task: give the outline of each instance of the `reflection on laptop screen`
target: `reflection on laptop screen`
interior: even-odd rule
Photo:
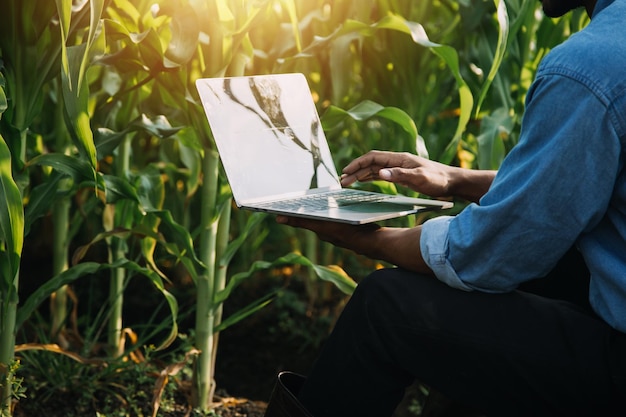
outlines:
[[[302,191],[312,188],[325,187],[340,188],[336,171],[307,82],[302,74],[283,74],[279,77],[266,76],[260,77],[241,77],[221,79],[203,79],[197,83],[220,154],[233,192],[238,199],[244,201],[270,195],[276,195]]]

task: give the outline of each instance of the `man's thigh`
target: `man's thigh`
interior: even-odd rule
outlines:
[[[612,331],[605,323],[586,310],[569,302],[551,299],[519,291],[503,294],[458,291],[432,278],[397,269],[377,272],[362,283],[362,301],[371,326],[376,329],[387,353],[400,368],[407,369],[413,376],[461,402],[480,409],[489,415],[550,415],[609,415],[613,399],[609,355]]]

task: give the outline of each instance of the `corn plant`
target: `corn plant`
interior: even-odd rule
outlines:
[[[195,79],[201,76],[242,75],[249,50],[248,30],[260,21],[269,10],[270,2],[263,2],[256,6],[216,1],[181,3],[174,7],[166,1],[160,3],[157,14],[148,2],[131,3],[118,0],[107,12],[109,17],[103,22],[111,48],[101,62],[115,69],[123,87],[113,94],[104,107],[110,109],[117,106],[125,112],[156,112],[183,129],[173,135],[179,156],[164,153],[165,161],[183,164],[191,175],[184,176],[182,171],[166,168],[166,172],[184,179],[183,207],[175,207],[175,199],[168,199],[167,209],[159,210],[143,205],[148,214],[157,216],[161,227],[176,230],[171,238],[190,242],[191,236],[196,237],[196,243],[175,254],[177,262],[183,263],[197,286],[196,326],[195,330],[196,346],[201,351],[194,369],[194,405],[205,409],[210,406],[215,385],[213,378],[217,344],[217,331],[243,318],[267,304],[269,298],[263,297],[244,310],[222,322],[222,304],[236,285],[227,283],[227,266],[248,235],[262,223],[263,216],[251,216],[238,238],[230,243],[231,204],[230,192],[219,172],[219,162],[205,118],[198,102],[189,100]],[[292,256],[268,263],[256,263],[249,271],[241,273],[229,281],[237,284],[259,270],[288,262],[308,262],[302,258]],[[124,146],[122,126],[108,123],[101,128],[104,143]],[[194,224],[187,201],[198,197],[202,209],[199,222]],[[348,278],[319,267],[322,274],[350,286]],[[209,31],[210,43],[203,43],[201,29]],[[180,226],[194,230],[191,234],[185,232]],[[123,170],[128,172],[141,167],[134,166]]]
[[[2,411],[10,413],[11,391],[10,364],[12,360],[16,331],[43,300],[79,277],[96,273],[99,269],[129,268],[149,276],[158,285],[161,278],[131,262],[117,262],[111,265],[84,264],[68,269],[64,267],[57,270],[58,274],[32,294],[18,309],[19,262],[22,242],[32,223],[52,206],[58,195],[65,196],[68,192],[63,176],[92,187],[95,195],[96,188],[106,193],[107,178],[96,174],[96,152],[89,120],[88,106],[89,91],[86,76],[92,46],[96,39],[97,27],[104,4],[96,0],[84,4],[72,15],[72,2],[59,0],[56,4],[49,4],[34,11],[36,5],[32,3],[11,2],[3,15],[0,48],[2,59],[2,119],[0,125],[2,137],[2,182],[6,197],[2,209],[2,253],[6,260],[2,262],[2,342],[1,350],[2,378]],[[53,90],[51,80],[58,86],[55,105],[61,104],[64,114],[60,137],[69,134],[79,155],[72,157],[63,152],[35,156],[28,152],[26,138],[37,133],[35,122],[41,116],[46,94]],[[56,173],[50,176],[49,181],[30,188],[28,172],[40,166],[53,167]],[[29,196],[25,216],[22,202],[25,194]],[[67,45],[78,34],[81,40],[75,45]],[[66,256],[63,242],[61,257]],[[86,27],[81,25],[88,15]],[[170,303],[175,312],[175,301]],[[34,15],[40,20],[31,20]]]
[[[176,336],[177,302],[165,287],[164,264],[181,264],[197,286],[195,345],[201,351],[194,366],[194,406],[209,409],[215,387],[213,374],[220,331],[260,309],[272,299],[269,293],[230,317],[222,317],[222,307],[235,289],[258,272],[284,265],[302,265],[349,294],[357,284],[340,269],[319,266],[318,241],[311,235],[273,226],[263,215],[232,211],[230,191],[220,169],[215,147],[194,87],[196,78],[295,71],[307,74],[338,166],[374,147],[415,152],[441,161],[470,167],[495,168],[516,140],[525,92],[539,59],[554,45],[586,23],[582,13],[560,20],[540,19],[532,2],[520,0],[415,2],[410,0],[265,0],[250,2],[231,0],[92,0],[72,9],[70,0],[43,3],[9,0],[0,19],[0,186],[5,197],[0,204],[1,341],[0,358],[3,407],[9,409],[14,333],[49,295],[57,292],[57,315],[51,329],[60,330],[64,317],[61,288],[80,278],[104,272],[111,273],[109,345],[113,356],[122,355],[122,293],[132,275],[144,275],[165,297],[173,319],[164,346]],[[19,262],[24,239],[35,222],[54,206],[54,230],[68,230],[64,223],[72,223],[69,234],[58,233],[58,262],[51,279],[18,305]],[[103,208],[99,233],[78,250],[68,266],[66,250],[80,218],[66,202],[81,188],[89,189],[88,205]],[[261,244],[269,234],[287,237],[288,254],[267,260]],[[109,262],[84,261],[88,249],[103,241],[112,255]],[[341,263],[327,244],[321,253],[325,263]],[[46,147],[29,148],[27,144],[44,140]],[[395,188],[379,182],[373,185],[395,193]],[[311,276],[310,292],[317,291],[317,278]],[[229,268],[237,253],[242,266]],[[96,211],[85,211],[93,223]],[[31,183],[34,172],[41,182]]]
[[[21,193],[13,177],[12,168],[12,156],[5,140],[0,133],[0,186],[4,197],[0,206],[0,238],[1,282],[0,280],[2,298],[0,302],[0,384],[1,406],[0,411],[2,415],[9,412],[12,396],[12,372],[15,338],[15,323],[18,302],[17,297],[19,278],[19,265],[23,244],[24,214],[21,202]],[[0,76],[0,118],[8,106],[5,93],[4,77]]]
[[[2,207],[2,234],[0,238],[2,247],[1,306],[0,314],[2,342],[0,346],[0,382],[2,386],[1,413],[10,413],[11,393],[11,376],[9,371],[13,358],[18,305],[19,267],[25,231],[24,211],[22,202],[23,194],[28,186],[28,176],[23,170],[27,155],[27,140],[28,130],[41,109],[44,86],[55,74],[54,64],[59,62],[60,49],[50,47],[61,35],[59,30],[54,31],[48,25],[49,18],[55,13],[55,5],[49,4],[39,10],[44,19],[34,21],[29,25],[21,25],[34,14],[35,4],[29,4],[23,8],[11,2],[5,9],[0,24],[0,42],[2,82],[2,118],[0,122],[2,173],[4,197]]]

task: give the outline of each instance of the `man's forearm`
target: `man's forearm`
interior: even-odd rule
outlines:
[[[432,271],[425,262],[422,256],[420,248],[421,226],[410,228],[390,228],[382,227],[376,231],[368,248],[361,253],[367,256],[384,261],[405,269],[425,274],[433,275]]]
[[[497,171],[487,170],[475,170],[471,169],[457,168],[450,176],[449,192],[451,196],[465,199],[469,201],[478,203],[480,199],[489,189],[496,175]]]
[[[420,247],[421,226],[410,228],[400,228],[382,227],[374,223],[362,225],[354,225],[295,217],[277,216],[277,223],[308,229],[316,233],[320,239],[331,243],[336,246],[348,249],[370,258],[384,261],[415,272],[432,274],[431,270],[423,260]]]

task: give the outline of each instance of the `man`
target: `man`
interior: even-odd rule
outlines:
[[[322,239],[398,266],[373,273],[358,286],[306,381],[295,374],[282,373],[267,411],[267,417],[302,416],[327,417],[390,417],[406,387],[416,379],[436,389],[449,398],[490,416],[626,416],[626,173],[624,167],[626,144],[626,0],[543,0],[543,10],[549,17],[557,17],[577,7],[585,7],[592,20],[587,27],[550,52],[541,64],[528,94],[519,144],[509,153],[498,173],[449,167],[408,154],[372,151],[350,163],[343,171],[342,184],[383,178],[435,197],[454,196],[474,201],[456,217],[440,216],[412,229],[385,228],[372,225],[358,227],[278,216],[277,222],[315,231]]]

